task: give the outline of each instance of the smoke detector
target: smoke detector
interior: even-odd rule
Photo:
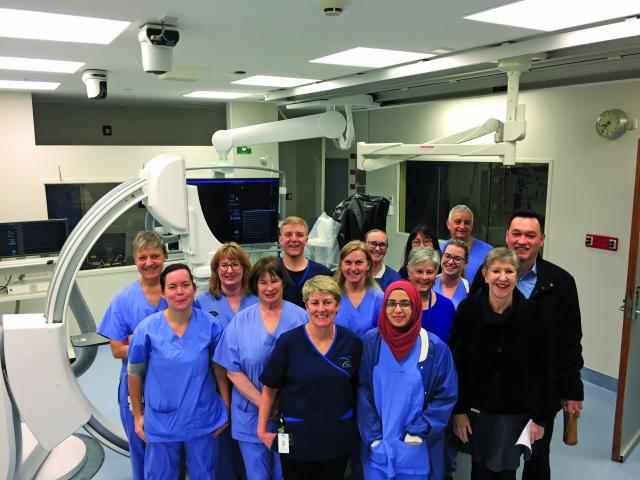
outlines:
[[[337,16],[341,15],[346,5],[347,1],[345,0],[320,0],[320,5],[324,15],[327,16]]]

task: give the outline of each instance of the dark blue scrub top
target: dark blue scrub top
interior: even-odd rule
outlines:
[[[353,410],[356,402],[359,364],[362,351],[362,343],[352,332],[343,327],[337,326],[334,341],[326,355],[322,355],[311,342],[303,325],[281,335],[259,379],[264,385],[280,390],[280,413],[287,433],[291,434],[290,458],[300,461],[318,461],[340,457],[348,454],[355,448],[357,440],[355,418]]]
[[[290,272],[285,266],[285,272],[287,279],[283,293],[283,299],[297,305],[302,308],[305,308],[302,293],[302,288],[306,281],[318,275],[332,276],[332,272],[325,266],[317,262],[308,259],[308,268],[300,272]]]

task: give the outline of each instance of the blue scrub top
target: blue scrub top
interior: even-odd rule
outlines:
[[[136,280],[117,293],[104,315],[100,325],[97,329],[97,333],[115,341],[127,341],[130,336],[141,321],[151,314],[161,311],[167,308],[167,304],[163,297],[155,308],[147,299],[144,294],[140,281]],[[127,360],[123,359],[120,373],[121,385],[121,393],[120,397],[126,398],[128,390],[127,382],[122,380],[127,376]]]
[[[384,295],[382,291],[374,287],[370,287],[366,292],[361,302],[356,309],[353,305],[344,291],[340,304],[340,309],[335,318],[335,324],[349,329],[361,339],[369,329],[377,327],[378,318],[382,305]]]
[[[308,319],[306,311],[288,301],[283,301],[283,307],[279,323],[273,334],[269,334],[264,326],[258,304],[249,307],[237,313],[224,331],[214,355],[214,362],[233,372],[243,372],[260,392],[263,386],[259,378],[279,336],[292,329],[306,323]],[[258,407],[241,394],[234,385],[232,390],[231,411],[233,420],[231,426],[233,438],[240,441],[256,443],[262,443],[257,436],[257,427]]]
[[[199,295],[195,301],[193,306],[201,309],[210,313],[218,324],[224,329],[226,328],[236,312],[234,312],[225,296],[221,294],[220,298],[216,298],[208,291]],[[258,303],[258,297],[251,294],[249,295],[243,295],[238,311],[241,311],[250,306]]]
[[[389,285],[395,281],[399,280],[402,278],[398,272],[386,265],[385,266],[385,271],[381,277],[374,277],[374,280],[378,283],[383,293]]]
[[[484,258],[489,251],[493,249],[491,245],[473,237],[469,255],[469,260],[465,268],[464,276],[471,281],[475,278],[477,270],[483,265]],[[451,240],[447,240],[441,244],[441,251],[444,252],[446,247]]]
[[[210,314],[194,308],[188,325],[182,336],[177,336],[168,323],[162,311],[148,317],[139,324],[134,333],[129,348],[129,364],[147,364],[144,382],[144,427],[147,440],[151,442],[183,442],[210,434],[227,421],[226,407],[217,391],[211,368],[212,355],[223,331]]]
[[[455,308],[452,301],[436,292],[436,302],[428,309],[422,311],[422,328],[438,336],[445,343],[448,341],[455,314]]]
[[[357,441],[354,412],[362,343],[350,330],[337,325],[333,342],[326,354],[322,354],[311,341],[304,325],[283,334],[278,340],[260,378],[263,384],[279,390],[281,416],[286,432],[291,434],[294,441],[288,457],[300,461],[310,462],[341,457],[353,451]]]
[[[454,305],[454,306],[457,311],[458,306],[461,301],[467,297],[468,293],[469,285],[466,279],[460,278],[456,289],[453,295],[450,299]],[[433,288],[433,291],[444,296],[442,288],[441,279],[441,273],[436,278]]]

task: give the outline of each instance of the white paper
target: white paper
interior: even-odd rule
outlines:
[[[516,445],[520,445],[525,447],[531,452],[532,448],[530,438],[532,420],[529,420],[525,426],[517,441],[516,440]]]

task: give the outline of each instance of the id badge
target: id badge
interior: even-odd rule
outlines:
[[[290,448],[290,443],[289,434],[285,433],[278,433],[277,437],[278,445],[278,452],[282,454],[288,454],[290,453],[289,446]]]

